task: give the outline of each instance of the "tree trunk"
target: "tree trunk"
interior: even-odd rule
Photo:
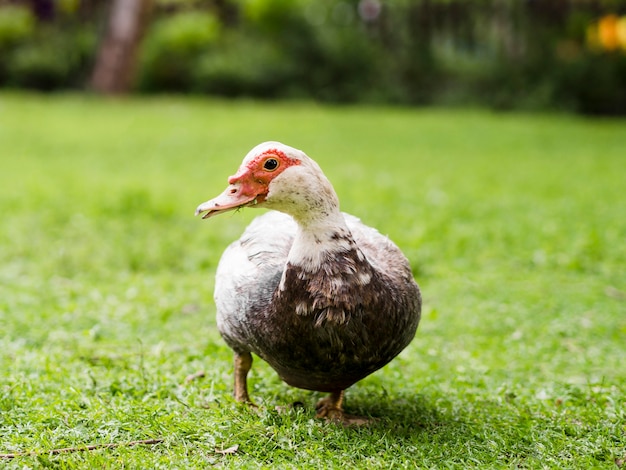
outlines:
[[[130,91],[132,84],[136,67],[137,56],[141,39],[152,7],[152,0],[113,0],[107,31],[100,47],[96,64],[91,79],[91,86],[95,91],[105,94],[122,94]]]

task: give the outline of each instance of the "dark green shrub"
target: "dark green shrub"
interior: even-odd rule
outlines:
[[[321,100],[339,102],[356,101],[369,95],[379,74],[378,52],[359,21],[356,8],[357,2],[320,1],[313,5],[309,2],[284,0],[252,0],[245,3],[243,8],[244,28],[268,43],[269,54],[261,52],[258,62],[262,62],[265,56],[270,60],[272,73],[275,79],[272,85],[272,94],[276,96],[304,96]],[[262,74],[260,78],[266,82],[266,75]]]
[[[301,94],[302,90],[298,89],[298,83],[294,81],[296,71],[292,62],[286,59],[284,51],[268,41],[262,38],[237,35],[201,57],[193,76],[194,80],[193,89],[195,91],[232,97],[241,96],[254,96],[267,98]]]
[[[62,32],[47,28],[41,28],[33,38],[15,48],[7,57],[7,82],[13,86],[23,88],[31,88],[45,91],[63,88],[76,87],[81,87],[89,74],[92,63],[92,59],[96,44],[96,38],[94,33],[85,29],[72,29]]]
[[[574,110],[586,114],[619,115],[626,115],[626,55],[620,52],[611,52],[599,53],[593,52],[583,54],[575,60],[560,67],[557,71],[555,82],[555,101],[567,101]]]
[[[11,53],[16,46],[30,38],[34,31],[34,19],[28,9],[16,6],[0,7],[0,84],[6,83],[9,65],[8,63]]]
[[[373,99],[388,98],[387,91],[381,87],[384,81],[384,63],[381,59],[381,50],[365,35],[364,31],[358,28],[338,26],[334,27],[321,27],[315,30],[319,44],[320,54],[319,63],[303,65],[310,74],[308,79],[310,95],[318,99],[335,102],[353,102],[366,99]]]
[[[17,49],[14,53],[11,58],[9,69],[9,82],[14,86],[46,90],[51,90],[61,87],[66,84],[71,69],[70,64],[66,57],[59,55],[57,50],[45,43],[31,43]]]
[[[274,36],[283,34],[284,28],[299,23],[302,16],[303,4],[297,1],[291,0],[247,0],[241,4],[243,18],[247,24],[252,26],[261,32],[266,35]]]
[[[0,51],[4,50],[21,42],[31,37],[34,31],[35,22],[33,17],[29,10],[25,8],[16,6],[0,7]]]
[[[156,90],[162,90],[185,91],[190,89],[193,84],[197,62],[202,55],[213,46],[220,36],[220,23],[214,15],[204,12],[182,12],[156,21],[149,30],[143,46],[139,82],[139,88],[147,91]]]

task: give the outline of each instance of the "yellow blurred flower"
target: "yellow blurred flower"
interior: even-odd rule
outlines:
[[[596,22],[588,26],[586,33],[587,45],[593,48],[598,48],[611,51],[621,49],[626,50],[626,16],[619,17],[613,14],[609,14],[601,18]]]
[[[615,15],[607,15],[600,19],[598,26],[598,35],[600,43],[604,49],[611,50],[615,50],[620,46],[617,34],[618,17]]]
[[[618,21],[616,25],[616,35],[621,47],[626,51],[626,16],[622,16]]]

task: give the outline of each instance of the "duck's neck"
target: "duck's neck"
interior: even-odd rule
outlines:
[[[279,286],[275,292],[272,304],[274,312],[286,313],[294,312],[298,315],[315,314],[314,322],[317,326],[327,322],[344,323],[368,296],[376,277],[375,271],[355,242],[339,206],[338,198],[332,186],[315,163],[309,160],[282,173],[290,177],[277,178],[272,182],[265,206],[287,213],[293,217],[298,226],[294,241],[291,247]]]
[[[347,322],[351,316],[372,290],[372,283],[376,276],[374,270],[355,242],[342,214],[338,211],[310,224],[298,224],[298,229],[283,272],[281,281],[274,297],[274,304],[277,310],[283,312],[293,312],[297,315],[305,315],[314,314],[313,321],[316,326],[329,322],[340,324]]]
[[[337,253],[345,253],[357,249],[343,216],[338,209],[313,220],[309,219],[305,222],[296,220],[298,224],[298,229],[288,257],[288,263],[309,272],[319,271],[323,264],[334,258]]]
[[[350,251],[353,247],[354,242],[339,207],[338,197],[331,184],[314,162],[308,160],[305,164],[289,169],[289,178],[278,178],[271,184],[266,206],[286,213],[292,216],[298,225],[297,233],[288,257],[288,263],[308,272],[316,272],[331,253]]]

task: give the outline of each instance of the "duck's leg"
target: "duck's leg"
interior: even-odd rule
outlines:
[[[249,352],[239,353],[235,352],[234,363],[234,397],[236,401],[246,403],[255,406],[250,399],[247,387],[247,375],[251,368],[252,364],[252,357]]]
[[[341,423],[347,426],[368,424],[371,420],[367,418],[346,414],[343,410],[343,405],[345,390],[339,390],[333,392],[328,396],[319,401],[316,406],[316,418],[322,418]]]
[[[344,414],[343,410],[344,390],[340,390],[333,392],[328,396],[319,401],[316,406],[316,418],[325,418],[331,420],[342,421]]]

